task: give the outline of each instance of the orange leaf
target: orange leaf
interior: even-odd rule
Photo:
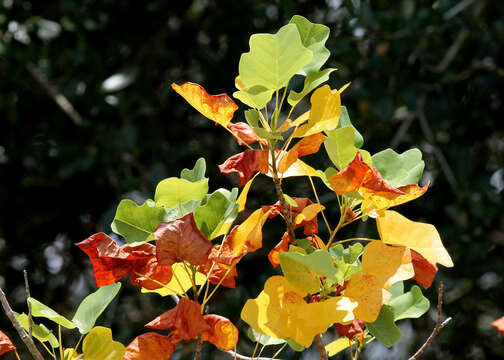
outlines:
[[[243,152],[234,155],[229,158],[222,164],[218,166],[221,172],[225,174],[234,173],[238,173],[239,182],[239,186],[245,185],[255,172],[259,171],[264,174],[268,172],[268,150],[252,150],[248,149]]]
[[[10,339],[6,334],[1,331],[0,332],[0,355],[2,355],[10,351],[15,350],[16,350],[16,348],[13,344]]]
[[[364,333],[363,329],[365,328],[365,322],[360,319],[356,319],[350,324],[345,325],[337,323],[333,325],[337,332],[340,337],[345,336],[349,339],[353,341],[356,336],[358,341],[362,341],[364,338]]]
[[[327,138],[321,133],[317,133],[306,137],[302,139],[287,152],[281,159],[278,163],[278,171],[282,173],[286,172],[289,167],[301,156],[313,154],[318,152],[321,145],[325,140]]]
[[[110,237],[103,233],[97,233],[76,245],[88,255],[92,263],[96,286],[99,287],[111,284],[116,282],[128,274],[130,275],[130,281],[133,285],[140,286],[150,289],[156,289],[162,286],[146,278],[147,277],[154,279],[162,283],[167,283],[171,280],[172,274],[170,266],[160,265],[156,258],[156,247],[150,244],[146,243],[136,247],[132,247],[125,245],[121,247]]]
[[[490,325],[494,327],[498,330],[499,334],[500,335],[504,335],[504,316],[492,322]]]
[[[412,278],[415,274],[410,250],[402,246],[393,247],[385,244],[381,241],[371,241],[365,246],[362,258],[363,273],[373,274],[377,279],[381,286],[387,289],[396,282]]]
[[[236,104],[227,94],[213,95],[209,95],[203,87],[194,83],[186,82],[180,86],[172,82],[172,88],[203,115],[208,118],[225,127],[226,127],[233,117],[234,113],[238,108]]]
[[[145,325],[145,327],[159,330],[172,329],[171,335],[175,342],[182,340],[186,341],[197,338],[199,334],[210,329],[210,327],[201,314],[201,306],[198,302],[182,297],[176,307],[164,313]]]
[[[309,209],[305,212],[303,216],[299,218],[299,222],[295,221],[295,228],[302,226],[304,226],[304,231],[302,232],[306,235],[310,235],[314,234],[318,232],[318,224],[316,216],[312,216],[314,210],[321,209],[318,204],[314,204],[318,205]],[[287,203],[288,212],[289,211],[293,219],[297,219],[300,214],[302,214],[305,209],[314,203],[309,198],[300,198],[294,197],[292,198],[296,203],[298,207],[293,207]],[[273,218],[277,216],[281,213],[281,207],[280,202],[276,202],[274,205],[268,206],[262,206],[263,211],[271,210],[269,217]]]
[[[186,261],[194,265],[200,265],[206,262],[213,245],[200,231],[197,227],[191,212],[180,219],[166,223],[160,223],[154,233],[154,237],[156,241],[156,253],[159,263],[163,265],[171,265],[176,262]]]
[[[438,270],[437,266],[426,259],[420,254],[413,250],[411,250],[413,267],[415,272],[414,280],[416,280],[424,289],[428,289],[431,285]]]
[[[422,187],[415,184],[411,184],[397,188],[403,194],[397,194],[390,192],[378,192],[368,191],[365,190],[360,192],[363,198],[361,208],[363,213],[371,215],[375,217],[384,210],[413,200],[423,195],[427,191],[429,184]]]
[[[234,349],[238,341],[238,329],[232,324],[230,320],[224,317],[218,315],[212,314],[203,316],[210,329],[202,332],[202,341],[208,341],[220,348],[224,350],[229,350]]]
[[[206,275],[207,275],[209,282],[215,285],[219,283],[223,286],[230,288],[235,288],[236,286],[235,277],[238,276],[236,268],[236,265],[231,265],[231,266],[221,263],[213,261],[210,258],[205,264],[199,267],[198,271]],[[210,274],[210,269],[212,270]]]
[[[170,338],[154,332],[148,332],[136,337],[126,348],[123,360],[166,360],[170,359],[175,347]]]
[[[268,259],[275,269],[280,263],[279,255],[283,252],[287,252],[289,249],[290,237],[288,233],[289,232],[285,232],[282,237],[281,241],[270,251],[268,255]]]
[[[265,145],[267,141],[261,138],[259,138],[252,127],[246,123],[242,122],[232,123],[230,122],[226,127],[232,132],[236,139],[239,145],[250,144],[256,142],[260,142]]]

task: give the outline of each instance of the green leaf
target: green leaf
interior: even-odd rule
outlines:
[[[287,338],[285,339],[290,348],[297,352],[301,352],[305,350],[306,348],[295,341],[295,340],[291,338]]]
[[[391,294],[392,294],[391,299],[393,299],[399,296],[404,294],[404,282],[402,281],[400,281],[395,283],[388,289]]]
[[[303,89],[299,93],[292,90],[290,92],[287,100],[290,105],[293,106],[303,98],[310,92],[328,80],[329,80],[329,74],[337,69],[329,68],[323,70],[319,72],[313,73],[309,75],[305,78]]]
[[[233,93],[233,97],[234,97],[250,107],[257,109],[261,109],[265,107],[267,103],[271,100],[274,90],[271,90],[261,85],[257,85],[248,87]]]
[[[327,154],[337,169],[342,170],[353,160],[357,152],[360,151],[364,162],[371,164],[371,155],[365,150],[358,149],[354,144],[355,134],[355,129],[351,126],[345,126],[343,127],[328,131],[326,131],[327,138],[324,143]]]
[[[27,300],[30,307],[32,316],[35,317],[43,317],[48,319],[66,328],[71,329],[75,328],[77,324],[75,324],[49,307],[35,299],[30,296]]]
[[[98,326],[93,328],[84,339],[82,347],[83,353],[85,360],[122,360],[125,352],[125,347],[120,343],[112,340],[112,331],[108,328]]]
[[[271,133],[264,129],[259,127],[254,127],[253,129],[258,136],[267,140],[277,140],[282,141],[283,139],[282,135],[279,133],[275,132]]]
[[[255,128],[259,127],[260,115],[258,110],[253,109],[249,109],[249,110],[244,111],[246,121],[251,127]]]
[[[343,274],[345,280],[350,279],[353,275],[362,271],[362,265],[358,257],[363,253],[363,247],[361,243],[357,243],[344,248],[342,244],[338,244],[334,246],[332,246],[329,250],[330,255],[334,258],[334,263],[340,270]],[[338,284],[344,284],[342,282]]]
[[[96,291],[86,297],[80,304],[72,320],[77,326],[81,334],[87,334],[93,327],[97,319],[115,297],[121,287],[121,282],[116,283],[101,287]]]
[[[355,147],[360,148],[363,146],[364,142],[363,136],[360,133],[353,125],[350,119],[346,106],[341,106],[341,113],[339,121],[338,128],[340,128],[346,126],[352,126],[354,130],[354,143]]]
[[[156,206],[164,206],[167,208],[182,204],[188,201],[193,200],[197,201],[202,200],[208,191],[208,179],[204,179],[197,182],[192,182],[188,180],[174,177],[170,177],[161,181],[156,187],[155,198]]]
[[[241,55],[239,66],[239,74],[242,81],[247,88],[258,85],[270,90],[278,90],[288,85],[290,79],[301,69],[310,62],[313,56],[312,52],[302,45],[299,33],[295,24],[287,24],[280,29],[276,34],[256,34],[252,35],[249,42],[250,46],[250,51]]]
[[[376,337],[376,339],[386,346],[390,347],[400,339],[402,335],[399,329],[394,322],[394,312],[390,305],[383,305],[381,309],[378,317],[376,321],[372,323],[366,323],[366,327],[372,335]]]
[[[297,287],[296,283],[306,283],[310,289],[303,287],[303,289],[312,292],[318,291],[320,287],[320,283],[317,278],[312,275],[308,270],[312,271],[321,277],[326,277],[327,280],[333,283],[343,284],[343,274],[333,265],[331,257],[327,251],[318,249],[307,255],[296,252],[284,252],[279,255],[281,266],[287,280]],[[315,284],[312,279],[316,279],[316,290],[315,288]],[[283,269],[285,264],[288,269]]]
[[[186,168],[181,171],[180,177],[191,182],[197,182],[201,181],[205,179],[206,165],[205,159],[203,158],[199,158],[196,162],[193,169],[190,169],[192,170]]]
[[[286,340],[282,339],[278,339],[265,334],[260,333],[251,327],[250,326],[247,332],[247,335],[251,341],[255,342],[259,342],[262,345],[266,346],[282,344],[286,342]]]
[[[422,152],[418,149],[414,148],[399,154],[391,149],[386,149],[372,156],[372,162],[387,183],[393,187],[398,187],[411,184],[416,184],[421,179],[425,164],[422,158]]]
[[[162,222],[169,222],[174,221],[190,213],[193,213],[201,203],[201,201],[191,200],[179,205],[177,205],[170,208],[164,208],[165,211]]]
[[[238,188],[234,188],[231,192],[225,189],[218,189],[210,195],[202,203],[194,212],[194,219],[200,231],[209,239],[213,239],[218,232],[220,228],[229,217],[236,218],[238,211],[238,206],[236,203],[238,192]]]
[[[428,311],[430,307],[430,303],[428,299],[424,297],[420,288],[415,285],[410,290],[410,291],[402,295],[396,297],[389,301],[389,305],[390,305],[394,312],[394,320],[396,321],[407,318],[418,318]]]
[[[49,342],[52,348],[56,348],[59,347],[59,343],[57,339],[53,333],[43,324],[38,325],[32,321],[32,334],[35,338],[41,342]],[[16,318],[23,328],[27,331],[29,331],[29,320],[28,315],[24,313],[20,314],[14,312]]]
[[[320,178],[327,187],[332,191],[333,191],[332,187],[329,180],[330,176],[338,172],[335,168],[329,167],[324,172],[321,170],[317,170],[317,174],[318,173]]]
[[[283,194],[283,196],[285,200],[290,206],[294,208],[298,207],[298,203],[297,205],[296,201],[286,194]]]
[[[307,254],[309,254],[315,251],[316,249],[317,248],[313,247],[311,241],[308,239],[296,239],[296,245],[301,248],[304,249]]]
[[[124,237],[126,242],[130,243],[140,244],[149,241],[154,240],[153,232],[166,215],[164,207],[155,207],[155,202],[149,199],[139,206],[134,202],[126,199],[121,201],[117,208],[115,217],[111,225],[112,231]]]
[[[329,36],[330,28],[322,24],[315,24],[303,17],[296,14],[289,22],[296,24],[303,45],[307,48],[312,51],[313,55],[312,60],[297,73],[303,75],[309,75],[318,72],[322,65],[326,62],[330,55],[330,51],[324,46]]]

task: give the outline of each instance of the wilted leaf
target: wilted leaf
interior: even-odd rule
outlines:
[[[78,327],[81,334],[87,334],[93,327],[97,319],[115,297],[121,287],[121,283],[119,282],[102,287],[93,293],[88,295],[79,305],[72,321]]]
[[[16,350],[16,348],[7,335],[1,331],[0,332],[0,356],[10,351]]]
[[[123,360],[169,360],[174,350],[175,346],[171,341],[171,339],[167,336],[152,332],[148,332],[138,336],[126,347]]]
[[[156,241],[156,256],[160,265],[171,265],[177,262],[185,261],[194,265],[199,265],[203,264],[207,261],[208,255],[213,245],[199,230],[194,220],[193,214],[191,213],[179,219],[172,222],[160,224],[154,233]]]
[[[248,149],[243,152],[234,155],[229,158],[222,164],[218,166],[221,172],[225,174],[233,173],[237,173],[239,180],[238,182],[239,186],[243,186],[252,176],[255,172],[268,173],[268,150],[252,150]]]
[[[429,224],[411,221],[397,212],[386,210],[384,214],[377,219],[377,225],[380,236],[383,242],[387,244],[405,246],[416,251],[433,264],[438,263],[447,267],[453,267],[453,263],[448,253],[444,247],[440,238],[439,234],[434,226]]]
[[[342,324],[336,323],[332,326],[336,329],[339,337],[344,336],[353,341],[356,336],[358,341],[362,341],[364,337],[365,322],[359,319],[355,319],[352,323],[344,325]]]
[[[98,326],[91,330],[84,339],[82,347],[84,358],[87,360],[122,360],[125,353],[125,347],[120,343],[112,340],[112,333],[109,328]]]
[[[238,341],[238,329],[232,324],[230,320],[224,317],[217,315],[213,314],[203,315],[203,317],[210,329],[202,332],[202,340],[210,342],[216,346],[224,350],[229,350],[234,349]]]
[[[238,212],[242,212],[245,208],[246,203],[248,194],[249,191],[252,183],[255,178],[259,173],[257,173],[249,180],[247,182],[243,188],[236,202],[238,205]]]
[[[251,36],[249,41],[250,51],[241,55],[239,66],[239,70],[240,78],[246,88],[258,85],[263,86],[267,89],[274,90],[280,89],[288,85],[289,80],[293,76],[312,59],[312,52],[303,46],[296,25],[292,24],[284,25],[276,34],[255,34]]]
[[[239,107],[234,102],[227,94],[213,95],[209,95],[204,88],[197,84],[187,82],[180,86],[172,82],[172,88],[203,115],[208,118],[225,127],[226,127],[233,117],[234,113]]]

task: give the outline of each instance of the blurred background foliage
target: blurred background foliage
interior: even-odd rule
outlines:
[[[122,197],[140,201],[153,195],[156,183],[167,176],[177,176],[182,168],[192,166],[197,157],[206,157],[211,189],[236,186],[236,177],[220,175],[216,165],[240,150],[231,137],[195,111],[170,89],[171,82],[197,81],[211,93],[233,92],[240,54],[247,51],[249,35],[260,32],[275,32],[296,13],[331,28],[327,46],[332,54],[326,66],[338,68],[329,82],[335,88],[351,80],[352,84],[342,97],[353,121],[366,140],[365,148],[374,153],[390,146],[400,152],[415,146],[421,149],[427,164],[423,182],[432,182],[426,196],[399,209],[410,218],[435,224],[455,263],[455,269],[440,269],[437,279],[445,282],[444,314],[453,318],[422,358],[429,359],[495,359],[504,357],[504,341],[488,323],[504,314],[504,203],[504,128],[502,124],[504,86],[504,2],[485,0],[394,1],[344,0],[198,0],[190,1],[62,0],[56,1],[0,0],[0,283],[16,311],[25,311],[22,269],[28,270],[33,296],[69,317],[85,295],[94,289],[89,259],[73,245],[98,231],[109,232],[115,208]],[[247,297],[255,297],[273,270],[263,257],[283,233],[283,223],[278,218],[265,225],[265,250],[245,258],[239,266],[238,289],[222,291],[212,304],[211,312],[221,313],[243,327],[238,315]],[[140,295],[137,288],[126,286],[100,323],[112,327],[115,338],[126,344],[143,331],[141,326],[174,304],[154,294]],[[434,325],[435,311],[431,314],[402,325],[404,337],[390,352],[375,344],[363,357],[370,359],[404,359],[424,341]],[[265,179],[254,184],[248,209],[276,201],[271,184]],[[304,181],[284,182],[290,196],[311,196]],[[6,317],[0,315],[0,327],[24,350]],[[375,231],[371,221],[352,228],[361,235]],[[239,351],[250,355],[252,346],[242,331]],[[307,160],[323,170],[330,161],[325,157]],[[178,350],[174,358],[191,358],[192,346]],[[204,358],[221,358],[207,344]],[[329,207],[336,198],[319,187]],[[76,341],[72,333],[65,333],[68,348]],[[435,305],[436,291],[431,289],[425,293]],[[323,339],[326,343],[336,336],[331,332]],[[286,351],[283,359],[298,356]],[[315,358],[309,351],[302,358]]]

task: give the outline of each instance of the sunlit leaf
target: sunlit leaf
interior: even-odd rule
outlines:
[[[113,284],[101,287],[96,291],[85,298],[79,305],[72,320],[73,323],[76,324],[81,334],[87,334],[93,327],[97,319],[115,297],[121,287],[121,283],[118,282]]]
[[[434,226],[429,224],[411,221],[402,215],[394,211],[386,210],[384,214],[377,219],[377,225],[380,236],[383,242],[387,244],[405,246],[417,252],[430,262],[434,264],[437,263],[447,267],[453,267],[452,259],[444,247],[438,232]]]
[[[122,360],[125,353],[125,347],[119,342],[112,340],[112,331],[108,328],[99,326],[91,330],[84,339],[82,347],[84,358],[87,360]]]
[[[52,309],[44,304],[33,298],[29,297],[27,300],[31,310],[31,315],[34,317],[43,317],[52,321],[66,328],[71,329],[75,328],[76,324],[62,316]]]
[[[238,205],[235,203],[238,195],[238,189],[234,188],[231,192],[225,189],[218,189],[203,200],[201,205],[194,211],[194,219],[201,232],[210,240],[216,237],[225,221],[229,220],[233,221],[236,217],[238,213]]]
[[[268,253],[268,259],[272,265],[273,267],[277,267],[280,263],[280,259],[279,255],[284,252],[286,252],[289,250],[290,238],[288,232],[285,232],[282,237],[281,241]]]
[[[6,334],[1,331],[0,332],[0,356],[10,351],[16,350],[16,348],[10,339]]]
[[[391,192],[384,192],[368,191],[364,188],[360,188],[360,193],[363,199],[361,206],[361,209],[363,213],[376,218],[384,210],[416,199],[421,196],[427,191],[429,184],[422,187],[412,184],[396,188],[403,193],[402,194],[398,194]]]
[[[170,177],[159,182],[156,188],[155,197],[156,206],[163,206],[167,208],[182,204],[191,200],[201,200],[208,193],[208,179],[206,178],[197,182],[192,182],[187,180],[174,177]]]
[[[160,222],[164,221],[165,214],[165,209],[162,207],[156,207],[154,201],[150,200],[146,200],[140,207],[133,201],[127,199],[121,201],[118,205],[114,219],[111,225],[112,231],[124,237],[127,242],[131,244],[139,244],[148,241],[154,240],[153,233]]]
[[[138,336],[126,347],[123,360],[169,360],[174,350],[175,345],[171,341],[170,337],[153,332],[149,332]]]
[[[299,222],[296,221],[294,222],[295,228],[303,226],[304,228],[303,234],[307,235],[311,235],[318,232],[318,224],[316,215],[316,211],[322,209],[317,205],[316,207],[312,207],[306,211],[304,215],[299,218]],[[305,208],[313,204],[311,200],[307,198],[301,198],[296,197],[292,198],[298,206],[293,207],[292,205],[288,204],[288,211],[293,219],[297,219],[300,214],[302,214]],[[269,216],[271,219],[281,214],[281,205],[279,201],[273,205],[269,206],[262,206],[262,210],[266,211],[270,210],[271,212]]]
[[[303,255],[296,252],[283,252],[279,254],[279,258],[282,271],[285,277],[290,283],[298,288],[303,290],[310,294],[316,293],[320,291],[320,278],[318,277],[310,271],[309,267],[298,261],[291,256],[286,256],[290,254],[292,255],[296,254]]]
[[[154,233],[156,244],[156,256],[160,265],[165,265],[169,266],[177,262],[185,261],[194,265],[199,265],[203,264],[207,261],[208,255],[212,247],[212,243],[204,236],[198,228],[194,220],[192,213],[174,221],[160,224]]]
[[[261,109],[265,107],[267,103],[271,100],[274,90],[273,90],[261,85],[255,85],[250,87],[244,88],[233,93],[233,97],[239,100],[246,105],[252,108]]]
[[[239,145],[251,144],[256,142],[260,142],[265,145],[268,144],[266,140],[260,138],[254,129],[249,125],[243,122],[232,123],[230,122],[227,126],[228,128],[233,134]]]
[[[231,237],[230,244],[235,256],[249,252],[253,252],[262,247],[262,228],[269,215],[269,212],[262,209],[257,209],[238,227]]]
[[[500,335],[504,335],[504,316],[492,322],[490,325],[496,328],[498,331]]]
[[[372,162],[387,183],[394,187],[398,187],[411,184],[416,184],[421,178],[425,164],[423,160],[421,151],[417,149],[411,149],[400,154],[391,149],[386,149],[372,156]]]
[[[155,292],[162,296],[165,296],[174,294],[181,295],[187,292],[192,286],[192,282],[190,277],[191,271],[181,263],[179,262],[172,265],[172,269],[173,275],[172,279],[166,284],[164,286],[157,289],[150,290],[148,289],[142,288],[141,291],[143,293]],[[201,273],[196,271],[195,280],[195,285],[202,285],[207,277]]]
[[[346,106],[341,106],[341,113],[338,128],[341,128],[347,126],[351,126],[354,130],[354,145],[356,148],[360,148],[363,146],[364,142],[363,136],[360,133],[353,125],[350,119]],[[342,89],[338,90],[341,94],[342,90]],[[371,164],[371,162],[368,163]]]
[[[202,332],[202,340],[210,342],[221,349],[225,350],[229,350],[234,349],[238,341],[238,330],[234,324],[232,324],[230,320],[224,317],[217,315],[213,314],[203,315],[204,319],[209,326],[210,329]]]
[[[242,212],[245,208],[246,203],[248,194],[249,191],[252,183],[255,178],[259,173],[256,173],[251,179],[247,181],[247,182],[243,188],[236,202],[238,205],[238,212]]]
[[[32,321],[32,335],[38,340],[42,342],[49,342],[52,348],[56,348],[59,347],[59,343],[57,339],[51,331],[43,324],[39,325]],[[23,328],[27,331],[29,331],[29,319],[27,314],[23,313],[22,314],[14,313],[18,321]]]
[[[417,252],[411,249],[413,266],[415,273],[414,280],[419,284],[425,289],[427,289],[431,286],[434,279],[437,273],[438,269],[435,263],[434,264],[430,262]]]
[[[268,157],[269,155],[267,150],[252,150],[248,149],[243,152],[234,155],[229,158],[222,164],[218,166],[220,171],[225,174],[233,173],[237,173],[239,181],[238,182],[239,186],[245,185],[255,172],[268,173]]]
[[[386,346],[390,347],[394,344],[400,339],[402,335],[400,330],[395,324],[394,313],[393,309],[388,305],[384,305],[381,309],[378,318],[374,322],[365,324],[370,333],[380,342]]]
[[[330,55],[330,51],[325,47],[325,43],[329,36],[330,28],[322,24],[314,24],[302,16],[298,15],[294,15],[290,21],[290,23],[296,24],[303,45],[307,48],[312,51],[313,55],[311,61],[302,68],[298,73],[302,75],[307,75],[318,72],[322,65],[326,62]]]
[[[355,129],[351,126],[345,126],[331,131],[326,131],[327,138],[324,144],[327,154],[337,169],[342,170],[354,159],[358,151],[361,153],[363,161],[371,166],[371,156],[367,151],[358,149],[355,145],[354,141],[355,137]]]
[[[213,95],[209,95],[204,88],[197,84],[187,82],[180,86],[172,82],[172,88],[203,115],[208,118],[225,127],[226,127],[233,117],[234,113],[239,107],[234,102],[227,94]]]
[[[278,163],[278,171],[282,173],[286,172],[293,163],[295,163],[298,158],[307,155],[313,154],[318,152],[320,147],[326,138],[323,134],[317,133],[312,135],[305,137],[297,143],[288,151],[283,156]]]
[[[304,47],[301,41],[299,33],[295,24],[289,24],[284,26],[275,34],[254,34],[249,38],[250,52],[242,54],[239,64],[239,72],[241,80],[246,87],[250,87],[259,85],[271,90],[276,90],[286,86],[291,78],[302,68],[311,61],[313,55],[311,51]]]
[[[303,137],[325,131],[335,130],[338,125],[341,109],[341,102],[340,95],[337,89],[332,90],[327,84],[315,90],[310,99],[311,107],[308,122],[296,129],[293,135],[295,137]]]
[[[197,182],[201,181],[205,179],[206,166],[206,162],[204,158],[200,157],[196,162],[193,168],[194,169],[188,169],[186,168],[182,170],[180,174],[180,178],[187,180],[191,182]]]
[[[328,353],[328,357],[329,355],[331,357],[339,353],[347,348],[351,345],[354,345],[358,343],[356,341],[352,341],[345,337],[341,337],[336,340],[326,345],[325,348]]]
[[[333,68],[328,68],[311,74],[306,76],[304,83],[303,89],[299,92],[291,90],[287,99],[287,100],[290,105],[294,105],[306,96],[310,92],[315,89],[322,84],[329,80],[329,77],[332,72],[337,70]]]
[[[394,321],[396,321],[408,318],[418,318],[424,314],[428,311],[430,307],[430,303],[428,299],[424,297],[419,287],[414,285],[410,290],[410,291],[404,294],[399,296],[392,299],[388,303],[392,309],[394,314]]]

